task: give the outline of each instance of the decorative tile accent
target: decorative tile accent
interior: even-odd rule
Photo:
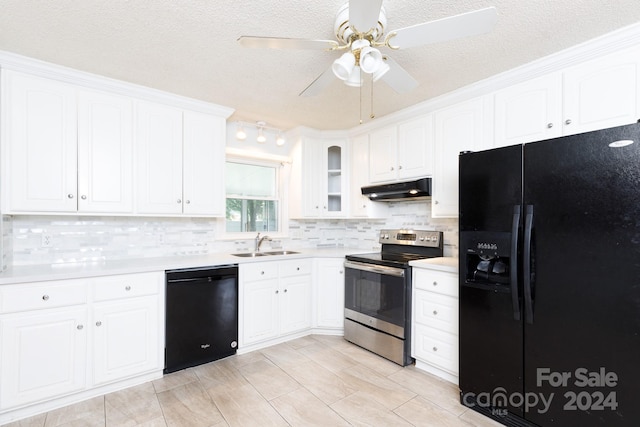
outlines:
[[[218,240],[216,235],[221,219],[191,218],[104,217],[42,216],[4,216],[3,223],[4,262],[9,265],[26,265],[89,262],[137,258],[196,255],[225,252],[244,252],[253,250],[253,239],[232,241]],[[430,202],[392,202],[388,220],[346,219],[303,219],[289,220],[289,238],[266,243],[272,248],[307,249],[322,247],[349,247],[367,250],[378,250],[377,231],[383,228],[411,228],[444,231],[444,251],[446,256],[457,256],[458,246],[458,223],[456,219],[431,219]],[[44,233],[50,237],[50,245],[44,247],[42,237]]]

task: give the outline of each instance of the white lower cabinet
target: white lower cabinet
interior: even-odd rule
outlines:
[[[416,360],[416,367],[427,371],[447,380],[457,384],[458,380],[458,279],[456,274],[448,272],[418,268],[413,268],[412,336],[412,355]]]
[[[90,393],[92,389],[108,384],[115,384],[114,389],[120,388],[116,382],[155,372],[161,375],[164,346],[162,336],[164,325],[162,313],[164,272],[155,272],[94,278],[7,285],[0,288],[0,410],[0,424],[11,417],[9,411],[62,398],[67,402],[74,393]]]
[[[252,345],[307,330],[311,327],[311,309],[312,259],[296,259],[295,260],[259,262],[239,265],[239,349],[243,350]]]
[[[344,328],[344,258],[315,258],[314,279],[314,296],[315,306],[314,327],[324,332],[342,332]]]

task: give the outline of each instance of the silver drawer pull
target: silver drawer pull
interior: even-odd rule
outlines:
[[[437,315],[438,313],[435,309],[433,312],[433,315]]]
[[[84,329],[83,328],[83,326],[84,325],[81,324],[77,325],[77,329],[80,330]]]
[[[437,286],[438,285],[437,281],[434,281],[433,284],[433,286]]]
[[[277,290],[276,289],[275,294],[278,294],[279,292],[279,290]]]
[[[287,289],[284,289],[285,294],[287,291]]]
[[[131,286],[127,285],[125,288],[126,291],[130,291],[131,290]]]
[[[437,347],[434,346],[433,349],[434,352],[437,352],[438,348],[437,350]]]
[[[97,327],[99,327],[103,324],[102,323],[101,321],[97,321],[96,324]]]
[[[46,294],[42,296],[42,300],[46,301],[49,300],[50,296],[49,298],[49,295],[46,295]]]

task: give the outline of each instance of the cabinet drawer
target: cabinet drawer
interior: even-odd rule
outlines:
[[[93,293],[95,301],[100,301],[157,294],[159,293],[161,281],[158,276],[163,273],[153,272],[155,273],[149,273],[111,276],[100,277],[93,280]]]
[[[278,262],[260,262],[262,263],[242,264],[239,267],[239,274],[242,281],[251,281],[278,278]]]
[[[435,292],[458,298],[458,287],[459,286],[457,274],[418,268],[413,268],[413,284],[414,288]]]
[[[414,325],[414,357],[454,374],[458,375],[458,339],[455,335],[440,331],[436,329],[419,325]]]
[[[307,275],[311,274],[312,270],[312,259],[298,259],[296,260],[292,260],[284,261],[280,262],[280,277],[285,277],[301,275]]]
[[[423,325],[432,327],[457,335],[458,333],[458,299],[449,296],[421,290],[417,290],[414,294],[414,314],[415,322]]]
[[[69,306],[81,304],[85,304],[87,300],[87,287],[85,281],[77,281],[56,281],[44,282],[37,284],[30,284],[12,285],[4,287],[0,290],[2,294],[2,298],[0,298],[0,313],[7,313],[50,308]]]

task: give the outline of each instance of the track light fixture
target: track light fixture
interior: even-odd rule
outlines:
[[[245,129],[249,129],[255,126],[257,135],[255,141],[261,144],[266,143],[270,133],[273,134],[275,138],[275,142],[277,146],[282,146],[287,142],[281,129],[267,126],[266,122],[262,121],[258,121],[254,124],[245,122],[237,121],[236,124],[236,140],[244,141],[247,137],[247,133]]]

